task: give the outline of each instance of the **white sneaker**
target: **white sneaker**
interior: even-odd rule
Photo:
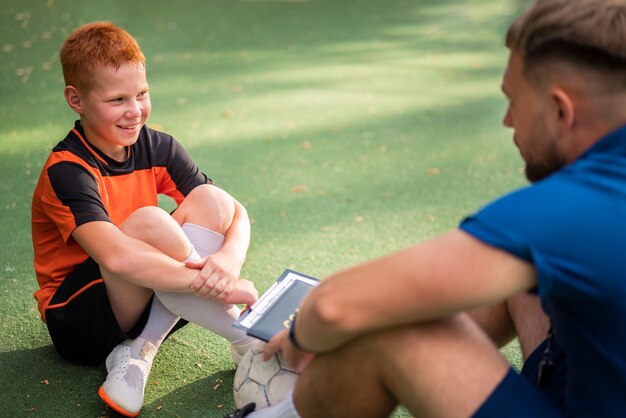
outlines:
[[[248,336],[241,342],[237,344],[231,344],[231,355],[236,366],[238,366],[241,359],[245,354],[255,343],[259,341],[258,339]]]
[[[127,417],[134,417],[138,415],[143,405],[145,386],[157,349],[152,343],[141,338],[137,338],[133,340],[127,340],[115,347],[108,356],[105,362],[108,374],[106,379],[97,393],[107,405],[120,414]]]

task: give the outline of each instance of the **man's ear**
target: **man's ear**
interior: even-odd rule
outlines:
[[[551,93],[552,99],[557,111],[557,121],[556,121],[559,133],[564,133],[574,127],[576,116],[575,106],[571,95],[561,88],[554,88]]]
[[[82,113],[82,98],[77,88],[71,85],[67,85],[64,90],[64,96],[70,108],[77,113],[80,114]]]

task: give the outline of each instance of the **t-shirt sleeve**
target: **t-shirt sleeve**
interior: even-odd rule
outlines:
[[[168,175],[165,180],[161,185],[159,193],[163,193],[171,197],[180,204],[184,198],[197,186],[205,184],[213,184],[213,181],[200,171],[199,167],[195,163],[182,145],[172,138],[168,155],[166,168]]]
[[[50,166],[47,170],[48,183],[45,185],[42,200],[44,211],[57,226],[66,242],[75,228],[86,223],[94,221],[106,221],[111,222],[106,209],[100,198],[97,181],[89,171],[80,165],[72,162],[61,162]]]
[[[510,194],[491,203],[472,215],[464,219],[460,224],[460,229],[487,244],[500,249],[528,262],[533,262],[533,250],[527,235],[522,232],[526,230],[536,228],[523,212],[524,205],[518,195],[524,191]],[[525,224],[530,221],[530,226]]]

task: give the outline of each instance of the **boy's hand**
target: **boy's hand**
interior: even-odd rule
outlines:
[[[264,350],[263,358],[265,362],[270,359],[272,355],[280,351],[282,354],[283,359],[287,365],[289,367],[298,373],[301,373],[310,363],[315,358],[315,353],[308,352],[299,350],[294,347],[289,340],[289,329],[285,329],[277,334],[269,341]]]
[[[240,272],[241,265],[237,265],[232,258],[220,251],[199,260],[192,260],[185,263],[186,267],[191,268],[200,269],[201,271],[191,284],[191,287],[198,296],[211,298],[221,300],[227,297],[232,290]]]
[[[223,300],[224,303],[233,304],[244,304],[248,306],[254,304],[258,299],[258,292],[255,287],[253,282],[249,280],[240,278],[235,284],[234,288],[230,295]]]
[[[186,267],[201,270],[197,277],[192,281],[191,286],[192,290],[199,296],[224,301],[232,299],[231,294],[235,288],[240,273],[241,265],[233,258],[221,251],[199,260],[192,260],[185,263]]]

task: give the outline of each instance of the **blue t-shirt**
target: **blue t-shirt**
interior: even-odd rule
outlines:
[[[579,417],[626,417],[626,125],[601,139],[573,163],[543,180],[498,199],[461,223],[460,228],[480,240],[533,264],[537,270],[538,292],[544,309],[552,321],[555,340],[567,355],[568,379],[565,391],[566,416]]]

